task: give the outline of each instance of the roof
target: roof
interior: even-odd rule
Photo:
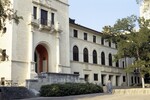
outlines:
[[[85,29],[89,31],[93,31],[92,32],[100,35],[104,34],[102,32],[89,28],[79,24],[75,23],[75,19],[73,19],[69,18],[69,23],[78,27]]]

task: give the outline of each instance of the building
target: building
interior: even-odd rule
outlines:
[[[18,26],[13,21],[7,23],[7,31],[4,35],[0,37],[0,47],[4,49],[9,57],[9,61],[0,61],[0,78],[2,79],[16,81],[20,85],[24,85],[26,79],[33,79],[39,74],[44,72],[59,73],[74,74],[78,74],[81,81],[82,80],[98,84],[105,84],[108,79],[112,81],[114,86],[120,86],[124,83],[129,84],[136,83],[140,83],[139,76],[132,74],[130,75],[125,73],[123,69],[128,65],[132,63],[132,60],[128,58],[122,59],[116,62],[113,62],[113,55],[117,52],[116,45],[110,42],[106,42],[106,40],[101,37],[103,34],[97,31],[75,23],[75,21],[70,19],[69,23],[69,15],[68,8],[69,10],[68,0],[31,0],[21,1],[11,0],[13,8],[17,10],[19,15],[23,15],[23,19]]]

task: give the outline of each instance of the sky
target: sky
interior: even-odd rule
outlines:
[[[69,2],[69,17],[76,20],[75,21],[75,22],[86,27],[99,31],[102,31],[102,28],[107,25],[111,25],[112,26],[117,20],[118,19],[124,18],[126,17],[135,14],[133,15],[139,16],[139,6],[136,2],[136,0],[68,0]]]

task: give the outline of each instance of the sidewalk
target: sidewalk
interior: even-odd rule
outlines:
[[[102,93],[95,93],[97,94],[92,94],[80,95],[72,96],[58,97],[41,97],[26,99],[21,99],[24,100],[150,100],[150,95],[117,95]]]

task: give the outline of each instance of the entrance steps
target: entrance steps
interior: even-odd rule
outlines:
[[[122,95],[139,95],[137,94],[143,95],[150,94],[150,88],[130,88],[128,89],[113,89],[113,94]]]

